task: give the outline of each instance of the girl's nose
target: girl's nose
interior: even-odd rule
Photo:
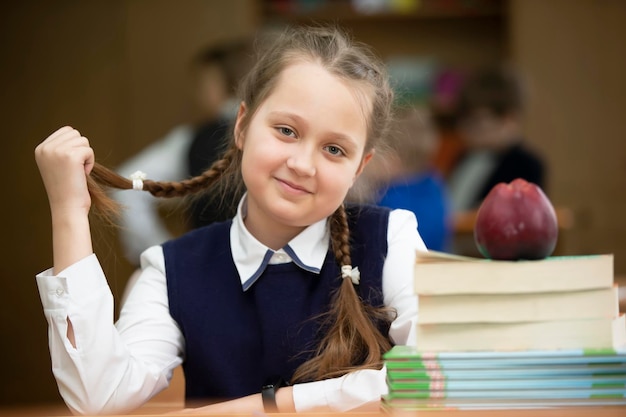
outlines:
[[[314,150],[310,149],[304,146],[297,146],[294,150],[290,157],[287,160],[287,167],[295,172],[298,176],[314,176],[316,172],[314,153]]]

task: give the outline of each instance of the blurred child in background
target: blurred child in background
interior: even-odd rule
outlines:
[[[465,144],[465,149],[458,162],[450,172],[447,181],[455,213],[476,209],[492,188],[499,182],[510,182],[517,178],[522,178],[545,189],[545,164],[541,157],[525,143],[521,125],[524,107],[524,96],[521,81],[516,73],[503,67],[496,67],[479,70],[471,74],[461,90],[458,106],[458,130]]]
[[[188,120],[170,130],[165,136],[122,163],[116,170],[125,177],[140,169],[156,180],[181,180],[199,174],[218,158],[221,148],[225,146],[227,134],[236,114],[237,104],[234,98],[236,87],[241,77],[251,65],[251,42],[245,39],[212,44],[197,53],[190,63],[190,83],[189,88],[190,106]],[[121,215],[120,239],[127,259],[132,265],[139,265],[139,255],[150,246],[161,243],[173,237],[159,211],[160,201],[147,193],[125,193],[117,191],[112,195],[126,208]],[[226,205],[219,205],[205,198],[193,202],[184,214],[187,229],[213,221],[226,219],[234,214],[234,209]]]
[[[445,251],[449,249],[452,230],[451,206],[442,176],[432,167],[431,162],[438,143],[430,112],[421,107],[411,106],[400,111],[391,132],[387,149],[381,151],[380,157],[372,161],[369,168],[359,179],[357,189],[370,195],[361,194],[360,198],[394,209],[400,208],[412,211],[417,217],[420,233],[427,247],[432,250]]]

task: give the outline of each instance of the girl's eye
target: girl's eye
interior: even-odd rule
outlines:
[[[279,127],[278,129],[280,133],[286,136],[295,137],[295,132],[291,129],[287,127]]]
[[[324,147],[324,149],[330,153],[332,155],[339,156],[344,155],[344,153],[342,149],[337,146],[332,145],[329,145]]]

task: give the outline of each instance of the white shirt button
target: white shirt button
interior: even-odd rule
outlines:
[[[57,297],[59,297],[63,296],[64,292],[65,292],[64,289],[60,288],[56,289],[55,293]]]

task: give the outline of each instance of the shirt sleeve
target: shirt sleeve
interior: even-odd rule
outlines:
[[[127,258],[132,264],[137,265],[142,252],[151,246],[160,244],[172,237],[160,216],[158,211],[160,200],[146,192],[139,192],[131,190],[113,190],[112,195],[123,207],[121,215],[119,232],[121,241]],[[191,126],[182,125],[175,128],[162,139],[152,144],[119,166],[117,171],[120,175],[128,177],[137,170],[145,172],[148,178],[153,180],[176,181],[182,180],[190,176],[187,164],[187,154],[193,138],[193,130]]]
[[[61,395],[72,412],[81,414],[124,413],[140,406],[154,395],[168,386],[174,368],[182,362],[183,341],[181,332],[169,314],[162,248],[154,246],[142,255],[143,272],[129,293],[117,323],[113,324],[114,310],[113,297],[96,256],[92,254],[55,275],[49,269],[37,275],[36,279],[48,326],[49,345],[53,372]],[[74,333],[75,347],[67,336],[70,323]]]
[[[426,247],[417,230],[417,221],[414,214],[410,211],[398,209],[390,212],[388,231],[388,253],[383,268],[383,295],[385,305],[396,310],[397,315],[390,328],[390,337],[396,345],[415,345],[418,310],[418,301],[414,291],[414,269],[416,250],[427,251]],[[296,411],[302,412],[329,409],[340,413],[380,402],[380,397],[388,392],[386,381],[386,367],[380,370],[362,370],[349,373],[341,377],[319,381],[293,385],[293,395]]]

